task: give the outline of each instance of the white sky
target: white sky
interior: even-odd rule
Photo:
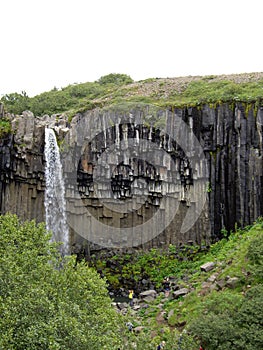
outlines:
[[[54,87],[60,88],[75,83],[97,80],[101,76],[111,73],[124,73],[130,75],[135,81],[153,77],[172,77],[192,75],[225,74],[263,71],[263,47],[262,43],[263,21],[262,16],[263,0],[130,0],[2,0],[0,8],[0,96],[7,93],[26,91],[29,96],[50,90]]]

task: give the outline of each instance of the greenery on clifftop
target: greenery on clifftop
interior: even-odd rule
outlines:
[[[134,105],[143,103],[156,105],[161,107],[172,106],[176,107],[189,106],[194,106],[206,103],[214,103],[238,101],[249,103],[258,102],[263,98],[263,73],[248,73],[246,74],[210,76],[194,76],[174,78],[153,78],[138,82],[134,82],[130,77],[124,74],[109,74],[100,78],[98,81],[78,84],[73,84],[60,89],[55,88],[48,92],[44,92],[31,98],[27,96],[26,92],[18,93],[17,92],[5,95],[0,100],[4,105],[7,112],[20,114],[25,110],[30,110],[36,115],[66,113],[69,117],[80,111],[89,110],[98,107],[108,107],[120,104],[129,104]]]

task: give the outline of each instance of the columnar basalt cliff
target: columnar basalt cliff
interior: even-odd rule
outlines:
[[[23,219],[34,219],[38,222],[45,221],[44,195],[45,185],[44,133],[46,125],[50,125],[59,130],[63,130],[67,122],[62,119],[57,120],[56,116],[51,117],[47,116],[41,118],[35,117],[30,111],[26,111],[20,116],[15,116],[11,115],[1,116],[11,121],[12,129],[12,133],[3,133],[0,140],[0,168],[1,174],[0,191],[1,195],[0,200],[0,210],[1,214],[9,212],[14,213]]]
[[[45,183],[44,134],[46,125],[53,128],[57,135],[64,161],[64,173],[66,186],[67,208],[71,233],[72,250],[76,252],[88,245],[91,250],[102,246],[111,247],[123,247],[142,246],[148,248],[155,246],[193,242],[198,243],[210,241],[219,237],[222,228],[232,229],[237,225],[248,225],[263,213],[262,153],[263,106],[237,104],[222,104],[212,107],[205,105],[200,108],[194,107],[153,113],[150,109],[138,110],[129,110],[129,112],[96,110],[76,115],[69,124],[64,116],[57,115],[40,117],[34,117],[29,111],[20,116],[4,116],[11,120],[13,132],[2,136],[0,146],[1,190],[0,213],[12,212],[24,219],[35,218],[38,222],[45,221],[44,199]],[[184,134],[182,125],[186,125],[188,131]],[[111,236],[115,229],[117,236]],[[172,196],[174,201],[170,202]]]

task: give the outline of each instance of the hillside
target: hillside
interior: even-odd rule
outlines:
[[[163,107],[168,106],[180,107],[185,106],[193,106],[205,103],[213,103],[234,101],[253,102],[260,100],[263,95],[263,73],[250,73],[227,75],[193,76],[170,78],[151,78],[143,81],[135,82],[128,76],[124,74],[110,74],[102,77],[97,81],[78,84],[74,84],[58,89],[56,87],[52,90],[30,98],[27,96],[26,92],[18,93],[16,92],[3,96],[0,101],[5,105],[5,109],[9,112],[19,114],[26,110],[30,110],[36,115],[64,113],[71,117],[78,112],[99,107],[109,107],[120,105],[124,108],[138,104],[152,104]]]
[[[226,349],[261,349],[263,342],[263,293],[263,224],[261,218],[256,224],[243,230],[238,230],[210,247],[207,252],[201,251],[193,247],[185,247],[189,254],[181,253],[180,257],[172,247],[166,252],[157,250],[131,257],[127,257],[122,272],[131,277],[140,268],[147,271],[151,276],[153,282],[160,286],[163,276],[169,276],[171,288],[168,298],[160,288],[157,294],[152,291],[138,295],[133,308],[121,303],[117,305],[121,313],[126,314],[127,321],[132,322],[134,326],[134,331],[130,336],[133,340],[138,342],[138,349],[151,349],[162,340],[166,341],[166,349],[177,349],[197,350],[200,343],[205,350]],[[109,277],[117,279],[121,276],[112,270],[110,276],[106,267],[101,271]],[[123,258],[116,256],[112,258],[117,264]]]

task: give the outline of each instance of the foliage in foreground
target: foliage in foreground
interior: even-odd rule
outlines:
[[[210,350],[218,349],[219,350],[229,349],[240,350],[244,350],[261,349],[263,342],[263,321],[262,317],[263,301],[263,285],[258,285],[251,288],[246,294],[244,298],[239,298],[233,294],[225,293],[220,293],[212,297],[210,302],[205,304],[204,316],[197,319],[191,326],[191,331],[199,336],[202,340],[205,349]]]
[[[0,217],[0,348],[13,350],[36,349],[119,349],[153,350],[161,340],[166,339],[166,349],[196,350],[201,342],[206,350],[222,349],[245,350],[260,349],[263,342],[263,297],[263,282],[262,278],[263,258],[263,227],[260,221],[250,229],[240,230],[212,246],[208,253],[194,252],[194,259],[187,262],[188,266],[184,266],[182,271],[189,271],[187,282],[194,290],[183,298],[166,300],[160,294],[154,303],[145,310],[145,314],[127,314],[126,321],[111,308],[105,282],[83,262],[77,263],[74,257],[68,258],[63,261],[58,253],[57,244],[51,243],[43,225],[37,225],[33,222],[21,223],[16,216],[8,215]],[[202,295],[200,287],[215,271],[222,280],[226,275],[238,277],[239,282],[235,288],[212,289],[207,295]],[[218,262],[216,269],[210,272],[193,272],[192,268],[211,260]],[[128,320],[144,327],[140,334],[128,332],[123,324]],[[161,302],[168,321],[156,324]],[[151,268],[154,269],[154,260],[160,256],[155,252],[151,252]],[[178,265],[186,262],[177,260],[173,272],[180,271]],[[147,262],[139,256],[140,264]],[[169,254],[175,254],[171,246]]]
[[[77,263],[74,257],[67,258],[63,262],[58,253],[57,244],[51,243],[43,225],[37,225],[33,222],[21,223],[17,217],[12,215],[0,216],[0,339],[0,348],[12,350],[39,349],[74,349],[78,350],[85,349],[117,349],[120,344],[120,330],[116,313],[111,307],[105,283],[94,270],[88,268],[85,263]]]

